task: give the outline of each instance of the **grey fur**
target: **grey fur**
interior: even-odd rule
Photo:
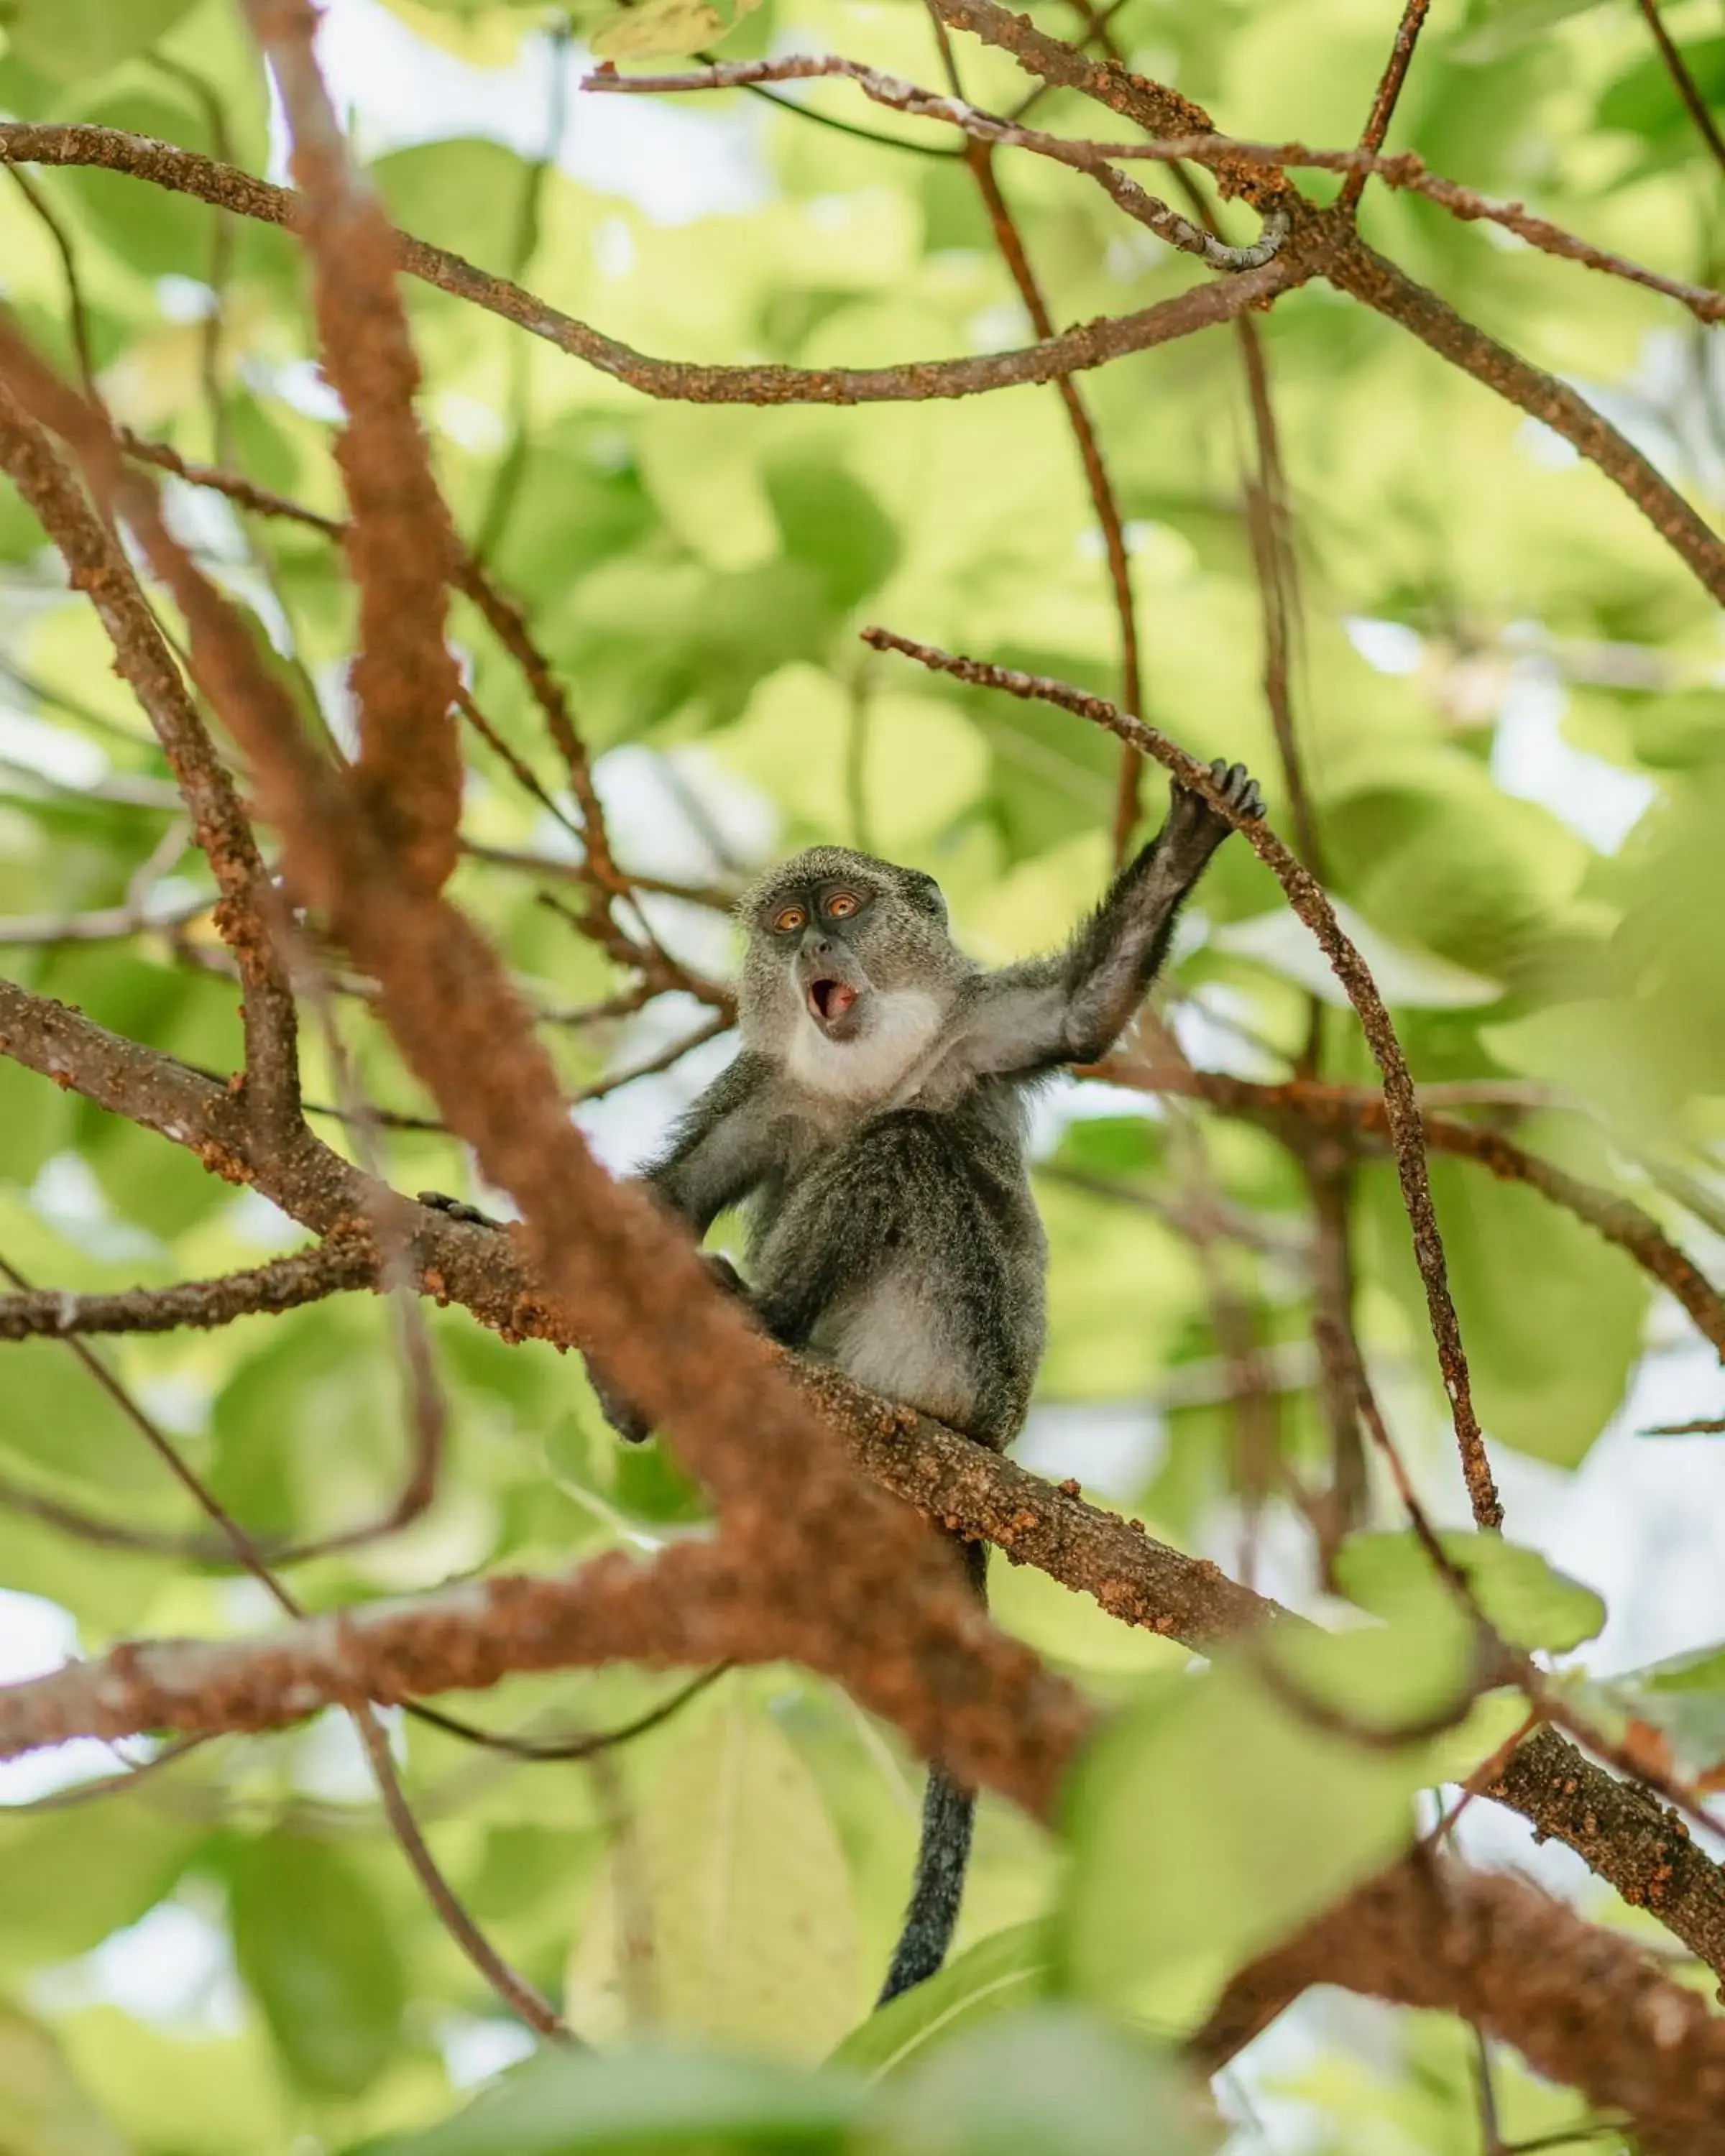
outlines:
[[[726,1265],[723,1283],[745,1296],[770,1336],[999,1449],[1022,1425],[1043,1348],[1045,1243],[1024,1160],[1027,1092],[1058,1066],[1101,1058],[1124,1030],[1165,954],[1178,909],[1230,827],[1196,794],[1176,787],[1163,831],[1122,872],[1100,906],[1059,953],[988,973],[952,944],[939,890],[927,875],[839,847],[808,850],[761,880],[739,909],[749,936],[739,992],[742,1051],[685,1116],[646,1179],[700,1236],[725,1209],[747,1201],[750,1286]],[[931,1771],[913,1898],[882,2000],[937,1969],[957,1921],[974,1800],[935,1766]],[[1261,814],[1256,787],[1240,766],[1217,762],[1211,774],[1236,810]],[[625,1438],[646,1435],[641,1419],[608,1399],[606,1410]],[[969,1553],[972,1576],[981,1592],[983,1552]]]

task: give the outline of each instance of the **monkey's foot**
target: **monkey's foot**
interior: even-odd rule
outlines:
[[[501,1230],[506,1225],[476,1209],[445,1194],[434,1191],[422,1191],[416,1194],[417,1202],[430,1209],[439,1212],[455,1222]]]

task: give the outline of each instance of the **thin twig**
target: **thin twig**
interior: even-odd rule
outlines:
[[[1276,255],[1290,228],[1286,213],[1274,209],[1267,214],[1260,239],[1244,246],[1230,245],[1194,225],[1090,151],[1060,137],[1027,130],[973,108],[959,97],[940,95],[857,62],[834,56],[811,58],[795,56],[779,59],[723,63],[699,72],[659,75],[623,75],[603,68],[583,80],[586,92],[673,93],[740,87],[755,82],[843,77],[855,80],[871,100],[914,116],[941,121],[959,127],[973,140],[1022,146],[1082,172],[1110,194],[1118,207],[1174,249],[1198,256],[1212,267],[1235,274],[1260,267]]]
[[[1414,55],[1414,48],[1429,10],[1430,0],[1406,0],[1391,52],[1377,88],[1360,141],[1361,150],[1375,155],[1382,147]],[[1351,213],[1358,200],[1368,175],[1363,169],[1357,168],[1348,175],[1339,197],[1341,207]]]
[[[45,228],[60,261],[73,346],[85,394],[93,401],[99,396],[90,321],[73,241],[66,225],[36,183],[14,164],[7,166],[8,176],[38,219]]]
[[[1725,173],[1725,141],[1681,53],[1670,36],[1656,0],[1638,0],[1638,4],[1656,43],[1662,60],[1685,108],[1722,173]]]

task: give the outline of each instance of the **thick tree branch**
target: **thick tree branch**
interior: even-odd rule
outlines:
[[[1191,2049],[1210,2072],[1230,2060],[1291,1997],[1314,1984],[1332,1983],[1404,2005],[1455,2010],[1515,2046],[1538,2073],[1630,2114],[1640,2144],[1667,2156],[1725,2156],[1725,2024],[1696,1993],[1668,1978],[1630,1937],[1587,1923],[1568,1907],[1517,1878],[1444,1866],[1403,1864],[1349,1897],[1302,1933],[1235,1977]]]
[[[874,1399],[831,1371],[791,1364],[791,1373],[869,1473],[895,1494],[960,1534],[990,1540],[1120,1617],[1204,1650],[1282,1614],[1209,1564],[1163,1546],[1132,1522],[1092,1506],[909,1410]],[[198,1152],[214,1171],[255,1185],[304,1224],[319,1232],[365,1216],[377,1200],[359,1172],[308,1136],[296,1154],[252,1166],[244,1127],[227,1091],[158,1052],[121,1040],[64,1007],[0,981],[0,1050]],[[1490,1793],[1574,1849],[1630,1902],[1649,1907],[1685,1943],[1725,1974],[1725,1876],[1689,1839],[1681,1821],[1650,1798],[1594,1765],[1553,1732],[1540,1731],[1515,1753]],[[420,1209],[407,1253],[422,1291],[442,1303],[459,1303],[507,1339],[536,1336],[567,1348],[581,1337],[573,1312],[546,1291],[517,1234],[501,1235]],[[90,1731],[53,1719],[83,1709],[64,1705],[28,1707],[21,1741],[35,1744]],[[453,1650],[448,1661],[424,1666],[407,1691],[491,1681]],[[670,1650],[664,1659],[701,1661],[730,1651],[714,1632]]]
[[[299,190],[322,367],[347,415],[335,451],[352,513],[346,547],[359,603],[358,645],[350,677],[359,713],[359,752],[354,782],[365,809],[409,880],[438,890],[454,867],[464,772],[452,706],[459,675],[444,638],[447,585],[456,542],[413,408],[421,377],[395,281],[393,235],[373,195],[356,180],[313,54],[316,19],[306,0],[244,0],[249,23],[270,65],[292,132],[291,170]]]

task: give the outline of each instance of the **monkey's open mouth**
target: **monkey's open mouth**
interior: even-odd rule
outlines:
[[[829,1023],[844,1015],[856,1001],[856,990],[836,979],[823,978],[810,983],[807,993],[809,1004],[813,1014],[822,1023]]]

